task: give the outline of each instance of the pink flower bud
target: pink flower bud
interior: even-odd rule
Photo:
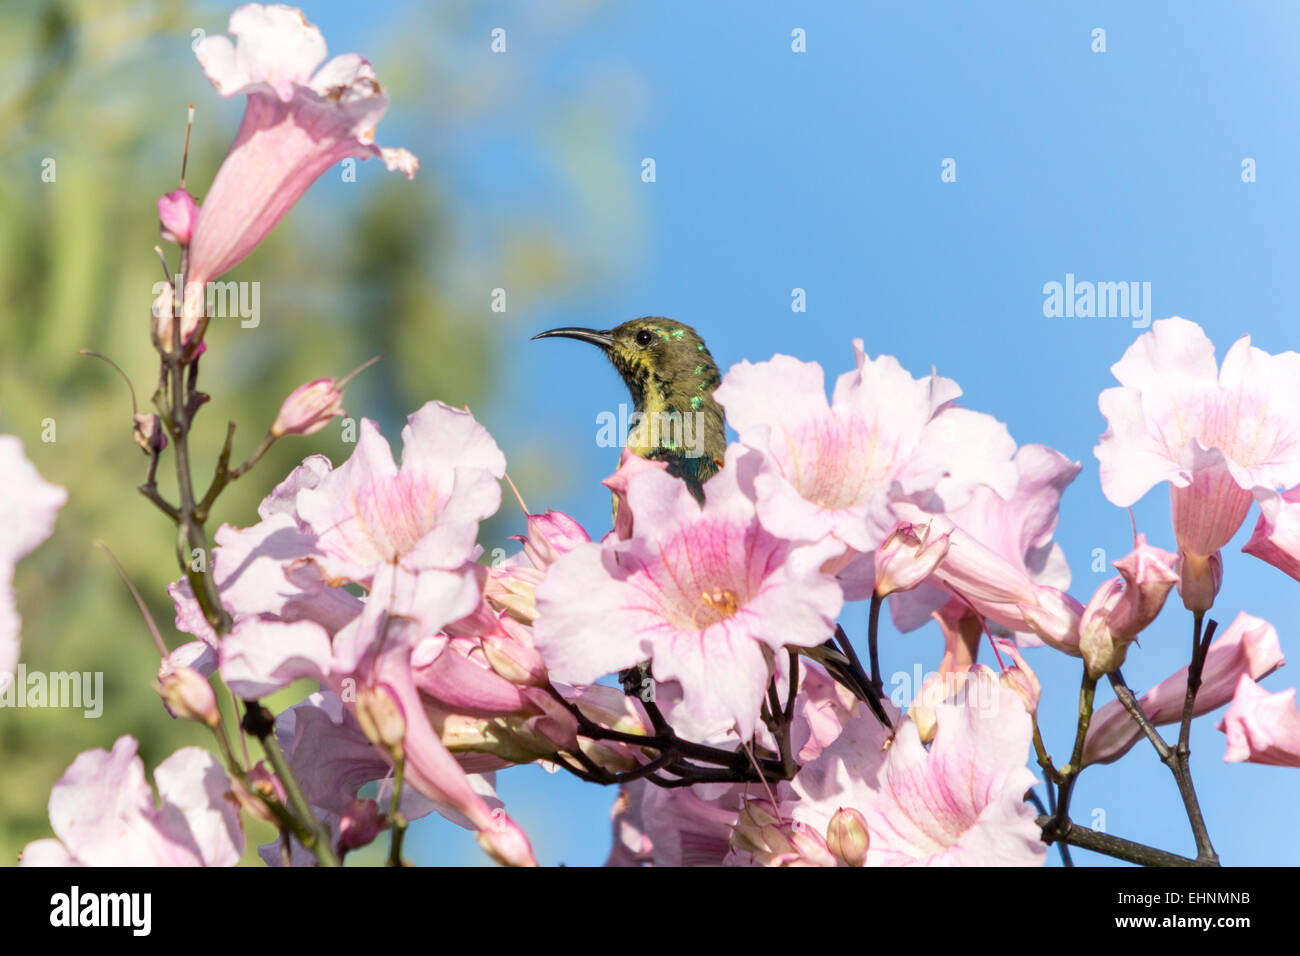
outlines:
[[[950,540],[950,533],[931,537],[929,527],[901,521],[875,552],[875,593],[882,598],[894,592],[911,590],[921,584],[935,569],[947,554]]]
[[[543,570],[547,568],[561,556],[581,544],[591,540],[585,529],[572,518],[558,511],[548,510],[545,514],[529,515],[527,519],[528,537],[522,538],[524,551],[534,567]]]
[[[779,810],[767,801],[760,798],[748,801],[739,813],[732,835],[732,844],[737,850],[751,854],[755,862],[764,866],[837,866],[837,860],[830,852],[820,834],[804,824],[781,819]]]
[[[613,492],[615,499],[615,531],[619,540],[626,540],[632,536],[633,524],[633,515],[627,499],[628,490],[631,479],[642,472],[654,469],[667,470],[667,462],[644,458],[634,453],[631,448],[624,447],[618,469],[614,474],[603,480],[602,484]]]
[[[339,822],[338,833],[338,843],[340,851],[344,853],[369,845],[384,830],[385,820],[376,800],[356,798],[345,809]]]
[[[340,379],[319,379],[296,388],[285,400],[270,431],[273,437],[278,438],[286,434],[310,435],[321,430],[333,417],[343,414],[342,404],[343,390],[351,379],[380,360],[381,356],[375,356]]]
[[[1180,578],[1173,568],[1177,562],[1174,554],[1148,544],[1144,535],[1138,534],[1133,552],[1113,564],[1120,572],[1120,576],[1100,586],[1080,617],[1079,632],[1079,649],[1091,677],[1097,678],[1122,666],[1129,646],[1160,612],[1168,594]]]
[[[356,702],[356,715],[363,731],[371,743],[388,751],[396,756],[401,754],[406,731],[406,721],[400,705],[387,689],[380,687],[363,687],[358,690]]]
[[[1209,611],[1222,584],[1222,562],[1220,552],[1205,556],[1190,553],[1180,549],[1177,564],[1179,577],[1178,590],[1186,608],[1192,611]]]
[[[544,687],[548,680],[547,670],[539,654],[525,641],[503,635],[486,635],[481,640],[481,646],[488,664],[498,675],[515,684]]]
[[[839,808],[828,823],[826,834],[826,846],[832,855],[847,865],[853,867],[864,866],[869,845],[869,834],[865,818],[861,812],[853,808]]]
[[[162,451],[167,446],[167,440],[162,428],[159,416],[151,413],[137,413],[134,417],[133,439],[147,455]]]
[[[491,606],[507,613],[511,619],[525,625],[531,625],[537,618],[535,588],[544,578],[544,573],[535,568],[518,565],[507,565],[488,569],[484,592],[484,597]]]
[[[343,414],[342,403],[343,393],[335,379],[326,378],[307,383],[294,390],[285,400],[271,428],[271,434],[277,438],[287,434],[310,435],[322,430],[333,417]]]
[[[491,820],[487,826],[480,828],[476,838],[481,847],[500,863],[509,866],[537,866],[536,862],[526,835],[505,813],[500,807],[491,812]]]
[[[268,807],[262,797],[285,805],[287,798],[282,784],[266,767],[264,763],[260,761],[245,775],[249,786],[244,786],[238,778],[231,778],[233,791],[243,807],[254,817],[266,823],[279,826],[280,821]]]
[[[1016,666],[1005,669],[999,676],[999,683],[1018,694],[1024,702],[1028,713],[1035,716],[1041,695],[1041,685],[1034,672],[1029,666],[1013,642],[1003,639],[999,639],[994,642],[999,651],[1012,657]]]
[[[207,679],[197,671],[187,667],[173,665],[163,660],[155,686],[169,712],[175,717],[197,721],[214,728],[219,725],[221,719],[212,688]]]
[[[151,307],[153,335],[157,345],[166,353],[172,350],[175,320],[179,316],[182,320],[180,331],[182,346],[188,343],[200,324],[204,307],[204,287],[197,283],[185,283],[183,308],[178,309],[175,300],[174,289],[170,283],[159,282],[156,287],[159,291]],[[201,342],[197,354],[202,355],[207,345]]]
[[[184,246],[188,245],[199,214],[199,206],[192,196],[182,188],[158,198],[157,205],[163,239]]]

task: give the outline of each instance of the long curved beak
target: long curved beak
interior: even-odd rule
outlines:
[[[608,351],[614,345],[614,339],[611,332],[575,327],[563,327],[542,332],[532,337],[532,340],[548,337],[566,337],[586,342]]]

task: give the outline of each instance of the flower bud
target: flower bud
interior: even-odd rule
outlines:
[[[340,852],[345,853],[369,845],[385,827],[384,816],[375,800],[358,798],[350,802],[340,818],[338,830],[338,844]]]
[[[160,668],[155,687],[169,712],[175,717],[201,722],[212,728],[219,726],[221,718],[212,687],[204,676],[192,668],[172,665],[165,660]]]
[[[502,678],[520,685],[545,686],[548,681],[547,671],[539,654],[528,644],[522,640],[502,635],[489,635],[481,638],[481,646],[489,666]]]
[[[1079,620],[1084,608],[1077,600],[1067,593],[1048,586],[1034,586],[1034,603],[1020,603],[1016,605],[1019,614],[1039,638],[1052,647],[1072,656],[1079,656]]]
[[[162,428],[159,416],[151,413],[136,413],[134,417],[133,439],[147,455],[162,451],[167,446],[167,440]]]
[[[853,867],[860,867],[865,864],[869,843],[869,834],[865,818],[861,812],[853,808],[839,808],[828,823],[826,834],[826,846],[832,855],[847,865]]]
[[[403,742],[406,730],[406,722],[400,705],[384,686],[374,687],[363,687],[358,690],[356,702],[356,715],[363,731],[370,742],[388,751],[396,757],[400,757],[403,752]]]
[[[172,351],[175,319],[179,316],[182,320],[180,331],[182,347],[186,344],[196,331],[201,321],[204,307],[204,286],[198,283],[185,283],[183,307],[178,309],[175,301],[174,290],[169,283],[160,283],[162,288],[151,307],[153,337],[161,350],[168,353]],[[206,348],[206,343],[200,343],[197,355],[202,355]]]
[[[528,515],[527,522],[528,537],[522,538],[523,550],[536,569],[545,570],[561,556],[579,545],[590,541],[590,537],[578,522],[562,512],[548,510],[545,514]]]
[[[936,569],[948,552],[950,540],[950,533],[930,537],[930,527],[901,521],[875,552],[875,593],[882,598],[896,592],[910,590],[918,586]]]
[[[343,393],[334,379],[326,377],[301,386],[293,391],[285,400],[270,430],[272,435],[277,438],[287,434],[310,435],[322,430],[333,417],[343,414],[342,403]]]
[[[543,572],[527,566],[514,565],[489,568],[484,591],[485,600],[494,608],[504,611],[521,624],[530,625],[537,619],[535,588],[544,578]]]
[[[151,312],[153,323],[153,335],[159,346],[165,351],[170,351],[172,343],[172,327],[174,320],[174,291],[171,283],[159,283],[162,287],[159,293],[152,303]]]
[[[244,809],[257,819],[278,826],[281,822],[268,807],[262,797],[278,802],[282,805],[286,803],[286,795],[282,784],[265,766],[264,762],[259,761],[245,776],[248,782],[247,789],[236,776],[231,778],[232,789]]]
[[[1218,551],[1209,556],[1202,556],[1179,550],[1177,565],[1177,571],[1179,575],[1178,590],[1186,608],[1194,612],[1210,610],[1221,586],[1223,573],[1221,555]]]
[[[188,246],[199,212],[199,206],[193,197],[184,189],[178,189],[159,198],[157,204],[162,236],[165,240],[184,246]]]
[[[1121,576],[1101,584],[1080,617],[1079,648],[1091,677],[1098,678],[1119,668],[1124,662],[1128,647],[1159,613],[1169,592],[1180,578],[1173,568],[1177,561],[1175,555],[1147,544],[1144,535],[1138,534],[1134,551],[1114,564]]]
[[[480,846],[499,863],[509,866],[538,866],[527,836],[505,813],[501,808],[493,810],[489,824],[479,829],[476,839]]]
[[[1035,716],[1041,695],[1041,685],[1034,672],[1029,666],[1013,642],[1000,639],[994,642],[997,649],[1013,658],[1015,665],[1002,671],[998,679],[1000,684],[1018,694],[1024,702],[1027,712]]]

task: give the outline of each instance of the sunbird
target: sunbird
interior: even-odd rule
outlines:
[[[594,344],[604,352],[626,384],[639,417],[633,419],[626,444],[640,457],[666,461],[669,472],[683,480],[699,504],[704,506],[704,483],[723,467],[726,448],[726,415],[713,394],[722,377],[701,336],[690,326],[668,318],[651,316],[633,319],[610,330],[564,327],[545,331],[532,338],[566,337]],[[800,651],[822,663],[831,675],[867,703],[885,726],[893,728],[882,704],[881,688],[871,682],[856,660],[845,655],[831,639],[821,646]],[[649,668],[645,663],[619,673],[626,692],[632,695],[647,686]]]
[[[663,317],[641,317],[604,331],[572,327],[550,329],[532,338],[567,337],[597,345],[605,354],[625,382],[635,407],[626,444],[640,457],[666,461],[670,473],[682,479],[701,506],[704,500],[703,484],[723,466],[726,447],[725,414],[712,394],[722,379],[716,364],[699,333],[687,324]]]

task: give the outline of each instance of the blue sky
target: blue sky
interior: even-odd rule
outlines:
[[[823,363],[829,380],[851,365],[851,339],[862,337],[870,354],[893,353],[917,376],[934,367],[963,386],[966,404],[1005,421],[1019,443],[1048,443],[1084,465],[1065,497],[1058,536],[1074,572],[1072,591],[1084,603],[1104,577],[1088,567],[1096,547],[1117,560],[1132,544],[1129,516],[1103,499],[1093,449],[1104,427],[1096,396],[1115,381],[1108,370],[1140,332],[1125,318],[1047,318],[1043,284],[1066,279],[1150,283],[1154,319],[1178,314],[1202,324],[1222,354],[1242,334],[1272,353],[1299,344],[1291,287],[1300,196],[1297,185],[1300,9],[1291,4],[1127,3],[1054,4],[685,2],[602,6],[572,32],[549,31],[530,3],[475,5],[461,48],[437,38],[412,37],[457,64],[527,76],[533,100],[572,96],[591,75],[621,80],[591,94],[624,119],[611,148],[622,179],[611,194],[633,214],[603,220],[582,239],[619,264],[607,278],[553,299],[510,290],[522,309],[502,346],[511,375],[482,417],[508,452],[544,422],[570,491],[546,504],[572,513],[598,535],[608,524],[608,498],[596,483],[613,468],[612,451],[595,446],[595,415],[625,399],[621,384],[594,351],[570,342],[528,342],[529,333],[562,324],[606,328],[640,314],[664,314],[697,326],[722,366],[783,352]],[[1204,717],[1193,732],[1193,766],[1210,832],[1227,864],[1294,864],[1300,857],[1291,810],[1300,795],[1296,771],[1221,763],[1223,738]],[[505,112],[432,155],[447,162],[459,207],[489,233],[521,195],[546,204],[561,230],[582,217],[527,147],[520,114]],[[530,767],[501,774],[500,789],[546,862],[597,863],[606,855],[610,792]],[[1194,848],[1173,780],[1148,749],[1084,774],[1076,793],[1076,818],[1087,823],[1100,808],[1112,833],[1187,854]],[[1277,625],[1284,652],[1300,651],[1299,583],[1239,552],[1256,514],[1225,552],[1225,583],[1213,613],[1225,628],[1243,608]],[[390,41],[404,5],[306,3],[336,53]],[[1125,666],[1130,685],[1144,689],[1186,662],[1191,622],[1175,598]],[[1030,658],[1048,690],[1040,717],[1049,748],[1063,763],[1070,745],[1078,677],[1076,664],[1043,649]],[[940,640],[933,626],[905,637],[885,629],[885,673],[938,663]],[[477,862],[471,838],[435,822],[414,831],[414,853],[424,862]],[[1172,547],[1167,492],[1161,487],[1134,508],[1139,527],[1158,545]],[[395,99],[379,139],[397,144],[412,127]],[[509,53],[490,59],[489,29],[506,28]],[[866,609],[855,605],[843,618],[851,634],[863,634]],[[790,311],[793,288],[806,290],[807,312]],[[1290,685],[1289,667],[1264,683],[1274,691]],[[806,32],[806,53],[790,50],[795,27]],[[656,163],[656,182],[640,181],[645,157]],[[956,182],[940,181],[944,160],[955,161]],[[1247,158],[1255,160],[1256,182],[1241,181]],[[1093,51],[1095,28],[1105,30],[1105,53]],[[1078,862],[1108,862],[1077,851]]]

